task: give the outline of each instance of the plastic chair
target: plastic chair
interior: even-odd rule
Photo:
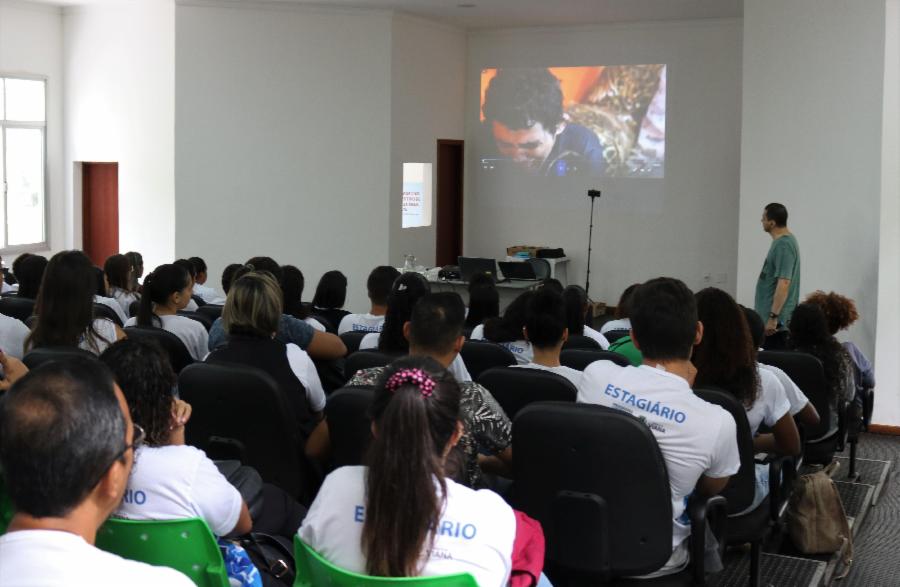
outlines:
[[[363,458],[371,440],[371,420],[369,416],[369,410],[374,398],[374,390],[370,387],[346,387],[338,390],[330,396],[326,405],[326,414],[333,459],[335,467],[359,465],[363,464]]]
[[[595,361],[604,360],[610,361],[622,367],[628,367],[630,363],[627,358],[620,354],[614,352],[601,350],[577,349],[563,349],[560,354],[560,363],[565,366],[582,371],[589,365]]]
[[[518,412],[527,405],[535,402],[546,401],[575,402],[577,390],[569,380],[557,374],[537,369],[505,367],[488,369],[478,377],[477,382],[486,388],[501,406],[508,417],[513,420]]]
[[[490,368],[511,366],[517,363],[515,356],[507,349],[495,343],[484,341],[465,341],[460,352],[467,369],[475,381],[482,373]]]
[[[204,520],[198,518],[164,521],[139,521],[110,518],[97,532],[96,547],[125,558],[157,566],[165,566],[181,572],[194,582],[198,587],[230,587],[224,562],[215,538]]]
[[[75,358],[85,358],[96,359],[96,356],[88,351],[75,347],[57,347],[41,347],[30,350],[23,358],[23,363],[30,369],[34,369],[46,363],[53,361]]]
[[[199,312],[199,308],[198,311],[178,311],[178,315],[186,317],[201,323],[208,332],[211,328],[215,319],[211,319],[209,316],[204,313]]]
[[[630,330],[626,329],[614,329],[607,331],[604,335],[610,343],[612,343],[622,338],[630,335]]]
[[[581,335],[570,335],[563,345],[562,349],[578,349],[601,350],[603,349],[597,341],[587,336]]]
[[[358,351],[362,338],[369,333],[365,332],[349,331],[351,332],[346,332],[340,335],[341,340],[345,345],[347,349],[347,356]]]
[[[105,318],[111,320],[120,327],[125,326],[118,314],[110,307],[104,304],[94,303],[93,306],[94,318]]]
[[[3,535],[6,531],[14,513],[14,509],[11,500],[6,491],[2,472],[0,472],[0,535]]]
[[[349,381],[356,373],[357,371],[375,367],[383,367],[395,360],[397,356],[373,350],[364,350],[352,353],[346,359],[344,367],[344,371],[345,381]]]
[[[161,328],[151,327],[147,327],[131,326],[124,329],[127,337],[137,339],[150,339],[155,341],[168,355],[173,369],[176,373],[180,373],[183,368],[193,363],[193,359],[183,342],[175,335]]]
[[[34,314],[35,300],[27,298],[23,298],[18,296],[9,296],[0,298],[0,313],[21,320],[24,324]]]
[[[473,577],[467,573],[433,577],[409,577],[397,578],[368,576],[344,570],[332,564],[295,536],[294,547],[297,570],[293,587],[359,587],[382,586],[425,587],[479,587]]]

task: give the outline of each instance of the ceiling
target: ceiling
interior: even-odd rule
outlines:
[[[383,9],[390,9],[471,29],[546,26],[562,26],[644,21],[686,20],[743,17],[743,0],[216,0],[225,5],[251,5],[258,2]],[[61,5],[100,4],[105,0],[37,0],[46,3]]]

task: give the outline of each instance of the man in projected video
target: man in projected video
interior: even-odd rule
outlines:
[[[559,81],[548,69],[500,69],[486,90],[483,108],[485,126],[491,133],[499,158],[511,160],[519,167],[544,175],[565,175],[580,173],[596,176],[603,176],[606,166],[602,146],[596,134],[584,126],[568,122],[563,110],[563,95]]]

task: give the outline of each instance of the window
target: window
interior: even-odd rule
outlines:
[[[0,77],[0,180],[3,186],[0,229],[0,249],[23,249],[46,243],[45,182],[46,158],[46,81],[40,78]]]

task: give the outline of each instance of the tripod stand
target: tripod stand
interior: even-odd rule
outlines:
[[[589,300],[590,298],[590,292],[589,288],[590,284],[591,259],[592,243],[593,218],[594,216],[594,202],[601,197],[601,190],[588,190],[587,194],[590,199],[591,204],[590,211],[590,218],[587,261],[587,269],[585,285],[585,292]]]

